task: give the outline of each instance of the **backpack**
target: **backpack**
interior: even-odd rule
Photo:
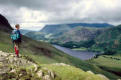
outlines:
[[[19,39],[20,37],[20,35],[17,30],[13,30],[11,35],[11,39],[14,41]]]

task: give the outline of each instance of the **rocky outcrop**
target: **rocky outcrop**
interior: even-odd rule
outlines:
[[[5,73],[9,71],[13,72],[15,70],[11,69],[11,65],[12,67],[14,64],[15,67],[24,66],[26,65],[27,66],[35,64],[27,60],[22,58],[18,58],[12,53],[7,53],[0,51],[0,74]],[[22,57],[21,55],[20,57]]]
[[[53,80],[57,77],[55,73],[52,71],[46,68],[44,68],[38,71],[37,72],[38,77],[41,78],[43,79],[41,80]]]
[[[20,57],[18,58],[14,55],[16,54],[10,53],[8,53],[0,51],[0,80],[6,80],[10,79],[21,80],[41,80],[39,79],[46,80],[52,80],[57,77],[55,76],[56,74],[52,71],[46,68],[43,68],[43,69],[35,63],[33,62],[32,62],[24,56],[20,55]]]

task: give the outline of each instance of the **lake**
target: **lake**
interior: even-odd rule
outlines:
[[[95,58],[93,57],[97,54],[102,54],[98,52],[82,51],[78,51],[67,48],[59,46],[60,45],[53,45],[54,47],[64,52],[65,53],[77,58],[81,59],[82,60],[87,60],[93,58]]]

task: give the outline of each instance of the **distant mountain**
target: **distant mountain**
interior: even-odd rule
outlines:
[[[11,30],[12,30],[12,28],[8,21],[4,16],[0,14],[0,29],[8,32]]]
[[[41,31],[41,32],[52,33],[56,32],[57,31],[61,29],[59,28],[63,29],[69,27],[67,28],[72,28],[80,26],[87,27],[93,27],[100,28],[109,27],[113,27],[113,25],[106,23],[73,23],[71,24],[60,24],[50,25],[46,25]]]
[[[56,38],[55,37],[55,41],[60,41],[65,43],[66,42],[74,41],[77,42],[90,40],[94,38],[98,35],[103,32],[103,29],[99,28],[101,29],[97,28],[83,27],[76,27],[71,30],[66,32],[62,35]]]
[[[31,32],[24,35],[28,35],[26,36],[30,37],[37,40],[42,40],[52,42],[57,42],[55,41],[64,42],[75,41],[77,42],[82,41],[89,40],[93,38],[98,34],[101,32],[102,28],[107,28],[112,27],[114,26],[106,23],[91,23],[93,24],[89,23],[74,23],[72,24],[64,24],[46,25],[43,29],[38,32]]]
[[[47,25],[41,30],[39,31],[44,33],[51,34],[49,33],[54,34],[68,31],[72,28],[68,25],[66,24],[62,25]]]
[[[102,28],[103,27],[109,27],[113,26],[113,25],[106,23],[76,23],[72,24],[67,24],[72,27],[79,26],[92,27]]]

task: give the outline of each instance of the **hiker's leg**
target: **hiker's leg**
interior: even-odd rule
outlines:
[[[18,58],[19,56],[19,43],[17,43],[17,54],[16,52]]]
[[[16,55],[18,58],[19,54],[19,44],[17,43],[15,43],[15,49]]]
[[[16,49],[19,50],[19,45],[20,44],[16,43]]]

